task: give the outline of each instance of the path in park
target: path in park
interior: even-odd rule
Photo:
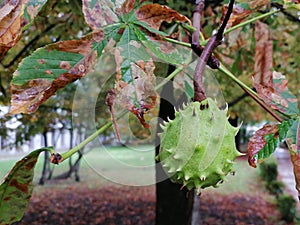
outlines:
[[[298,193],[295,187],[296,185],[294,176],[293,172],[293,168],[292,164],[290,160],[290,154],[288,151],[288,150],[282,148],[278,148],[275,153],[275,154],[277,158],[278,165],[279,179],[284,183],[285,183],[286,188],[285,189],[287,193],[293,196],[298,203],[297,204],[298,211],[300,212],[300,204],[298,198]]]

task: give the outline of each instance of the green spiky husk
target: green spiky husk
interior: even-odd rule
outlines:
[[[235,136],[239,129],[230,125],[227,116],[227,109],[223,110],[219,109],[215,101],[209,98],[199,102],[194,102],[190,103],[181,110],[175,113],[175,119],[165,123],[161,126],[163,130],[161,134],[161,144],[159,156],[157,156],[166,172],[170,175],[172,182],[181,183],[189,189],[195,188],[199,189],[211,186],[215,186],[219,183],[224,181],[225,177],[228,173],[234,172],[233,161],[236,157],[242,155],[236,148],[235,143]]]

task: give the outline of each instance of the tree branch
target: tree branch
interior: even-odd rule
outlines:
[[[203,77],[202,75],[204,71],[204,68],[208,59],[204,62],[205,64],[202,70],[201,65],[199,65],[203,58],[202,54],[203,54],[204,49],[200,47],[199,38],[201,25],[200,20],[201,16],[201,12],[203,11],[205,4],[204,0],[196,0],[193,15],[193,25],[196,29],[196,30],[192,35],[192,49],[196,48],[201,51],[201,54],[197,65],[195,69],[194,80],[194,101],[199,101],[199,102],[205,99],[206,99],[205,91],[203,85]]]
[[[231,107],[238,103],[240,101],[244,99],[244,98],[249,96],[250,95],[246,92],[244,92],[244,93],[233,100],[232,101],[228,103],[228,107]],[[253,87],[252,91],[254,89]]]
[[[2,80],[0,75],[0,91],[6,99],[7,95],[7,94],[5,89],[2,83]]]
[[[193,27],[196,29],[194,33],[193,31],[192,38],[192,42],[191,44],[195,46],[200,46],[199,39],[201,26],[200,22],[201,18],[201,14],[204,8],[205,4],[204,0],[196,0],[196,1],[193,13]]]
[[[204,49],[200,44],[199,41],[200,32],[201,28],[201,22],[200,24],[201,18],[201,14],[203,10],[205,5],[205,1],[203,0],[200,0],[196,1],[193,13],[193,27],[197,30],[193,32],[192,36],[191,47],[194,52],[200,57]],[[213,69],[218,69],[220,64],[219,63],[218,59],[214,56],[211,55],[208,59],[207,64],[209,66]]]
[[[203,74],[205,70],[205,67],[213,51],[221,42],[223,38],[223,34],[228,21],[232,12],[233,5],[235,0],[231,0],[229,4],[228,9],[222,24],[217,33],[210,38],[207,44],[203,50],[199,59],[197,65],[195,69],[194,80],[194,101],[199,101],[199,102],[205,99],[206,99],[205,91],[203,85]],[[197,8],[197,2],[198,2],[199,5],[199,1],[197,1],[196,0],[196,4],[195,8]],[[196,26],[196,28],[200,28],[200,26]]]
[[[297,17],[286,11],[282,5],[278,3],[271,3],[271,6],[276,8],[280,10],[280,12],[282,12],[290,21],[300,23],[300,19]]]
[[[217,36],[217,40],[222,41],[224,32],[227,24],[228,22],[233,9],[234,1],[235,0],[230,0],[230,2],[228,6],[228,10],[227,11],[224,19],[221,26],[218,31],[216,35]]]

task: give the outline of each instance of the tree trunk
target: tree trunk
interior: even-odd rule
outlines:
[[[230,117],[228,121],[229,121],[229,122],[232,126],[237,127],[239,126],[239,118],[236,116],[237,117],[233,118]],[[240,130],[235,137],[235,141],[236,147],[239,151],[240,149],[241,137]]]
[[[50,152],[46,151],[44,153],[44,161],[42,174],[40,179],[39,182],[40,185],[44,185],[45,180],[50,171],[50,162],[49,157],[50,159],[49,153]],[[44,146],[48,146],[47,132],[46,131],[41,135],[43,135],[44,145]]]
[[[192,210],[193,206],[194,191],[189,191],[185,188],[181,189],[182,185],[173,183],[168,179],[161,181],[164,177],[167,178],[167,176],[162,168],[161,164],[156,164],[156,181],[157,179],[156,188],[156,225],[190,225],[191,223]],[[170,120],[174,118],[174,112],[175,100],[173,96],[173,87],[171,81],[165,85],[161,94],[160,110],[159,114],[159,118],[166,120],[169,116]],[[156,156],[159,151],[159,140],[156,136]],[[161,132],[161,129],[158,125],[158,132]]]

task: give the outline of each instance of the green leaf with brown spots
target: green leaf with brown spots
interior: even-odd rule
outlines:
[[[0,225],[11,224],[17,221],[21,220],[27,207],[28,206],[33,189],[33,184],[34,170],[38,157],[41,152],[48,151],[52,151],[52,148],[44,148],[33,151],[29,154],[15,164],[15,165],[7,175],[0,186]]]
[[[93,68],[99,53],[101,54],[107,40],[104,31],[97,31],[79,40],[64,41],[49,45],[43,48],[38,49],[31,55],[23,60],[16,71],[11,82],[11,89],[12,93],[10,113],[14,114],[21,113],[32,113],[36,111],[40,104],[41,104],[54,94],[59,89],[64,87],[68,84],[86,75]]]
[[[285,115],[295,116],[299,114],[298,102],[297,98],[288,88],[288,81],[285,76],[278,72],[274,71],[270,74],[269,81],[264,86],[259,80],[254,77],[253,81],[259,97],[264,100],[264,102],[274,109],[278,111],[287,114]]]

